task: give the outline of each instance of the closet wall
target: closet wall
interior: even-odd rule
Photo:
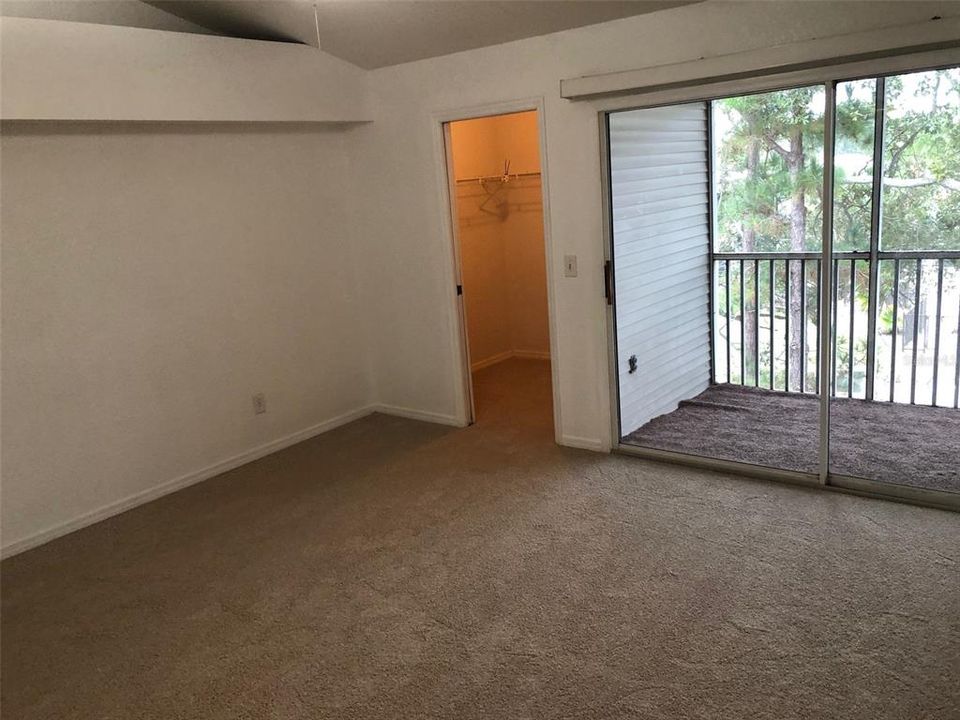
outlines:
[[[528,112],[452,123],[451,129],[462,274],[472,366],[477,369],[511,357],[549,358],[549,343],[545,257],[539,155],[539,139],[536,112]],[[504,184],[495,180],[480,182],[476,178],[502,175],[505,161],[509,161],[510,180]]]

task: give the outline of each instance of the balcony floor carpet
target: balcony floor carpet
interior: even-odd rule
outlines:
[[[959,514],[560,447],[552,442],[549,367],[541,361],[510,361],[476,373],[479,423],[461,430],[376,414],[2,562],[2,716],[11,720],[114,718],[119,720],[260,719],[574,719],[645,718],[858,719],[955,718],[960,702]]]
[[[816,473],[818,469],[819,427],[819,399],[811,396],[718,383],[690,400],[682,401],[677,410],[654,419],[625,438],[624,442],[641,446],[784,469]],[[835,399],[831,404],[831,465],[833,472],[890,483],[960,493],[960,410],[875,402],[852,399]]]

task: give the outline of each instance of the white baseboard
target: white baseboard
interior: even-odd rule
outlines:
[[[559,444],[568,447],[594,451],[597,452],[608,452],[609,450],[602,441],[598,439],[567,435],[562,435]]]
[[[489,357],[479,361],[471,363],[471,371],[476,371],[505,361],[513,358],[522,359],[550,360],[550,351],[544,351],[514,350],[509,350]]]
[[[549,351],[514,350],[513,353],[513,357],[520,359],[549,360],[551,356]]]
[[[464,423],[455,417],[451,415],[430,412],[390,405],[379,404],[371,406],[370,411],[416,420],[457,427],[463,427]]]
[[[67,534],[177,491],[237,468],[261,458],[376,412],[416,420],[463,428],[464,423],[454,416],[391,405],[373,404],[343,414],[286,436],[253,448],[193,472],[172,479],[161,484],[96,509],[71,520],[9,543],[0,550],[0,557],[7,558],[41,545]],[[562,436],[561,445],[591,450],[605,451],[601,441],[573,436]]]
[[[471,363],[471,370],[475,371],[494,365],[512,358],[514,354],[512,350],[508,350],[478,361]]]
[[[374,406],[367,406],[343,414],[286,436],[256,447],[196,471],[186,474],[86,513],[77,518],[9,543],[0,550],[0,557],[6,558],[38,546],[62,536],[189,486],[214,477],[358,419],[380,410]]]

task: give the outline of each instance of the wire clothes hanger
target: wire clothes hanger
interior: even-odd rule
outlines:
[[[478,183],[487,196],[479,206],[479,211],[498,217],[502,220],[506,219],[509,212],[509,204],[503,193],[505,186],[511,179],[509,173],[510,163],[509,159],[504,159],[504,169],[502,175],[496,178],[478,178]],[[496,181],[497,185],[492,190],[487,187],[487,183],[491,183]],[[488,208],[490,204],[494,204],[495,208]]]

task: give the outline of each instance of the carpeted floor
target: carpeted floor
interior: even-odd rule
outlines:
[[[819,402],[818,397],[721,384],[712,386],[693,399],[681,402],[677,410],[654,419],[625,438],[624,443],[790,470],[818,473],[819,425]],[[835,473],[892,483],[960,493],[960,410],[838,399],[831,403],[831,468]]]
[[[378,415],[363,420],[2,562],[2,709],[4,718],[226,719],[531,718],[844,718],[956,718],[960,697],[960,515],[558,447],[551,444],[549,376],[545,363],[513,360],[477,373],[479,423],[463,431]]]

